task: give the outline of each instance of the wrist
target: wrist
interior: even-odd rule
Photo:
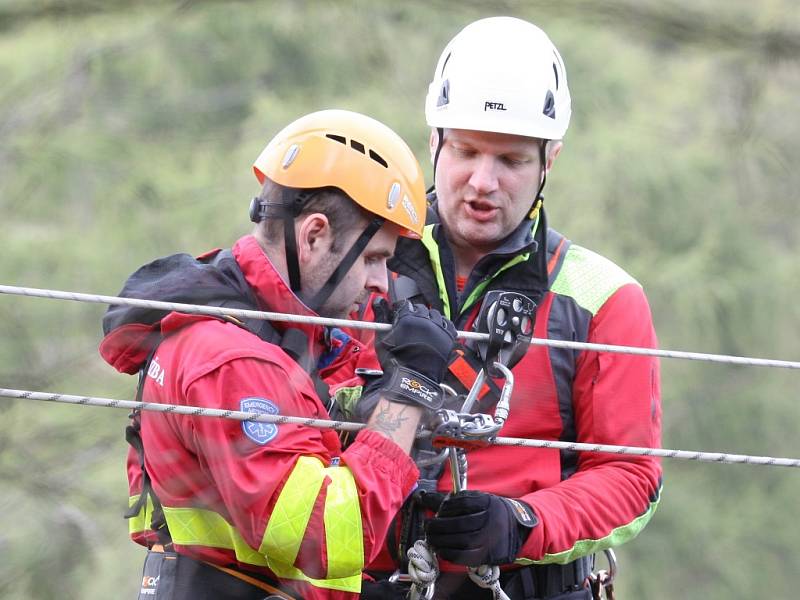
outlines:
[[[537,525],[539,521],[532,507],[525,502],[513,498],[499,497],[504,502],[520,528],[528,531]]]
[[[443,406],[443,394],[439,384],[425,375],[417,371],[401,365],[396,364],[385,373],[380,385],[380,395],[392,401],[415,406],[420,406],[429,410],[437,410]]]

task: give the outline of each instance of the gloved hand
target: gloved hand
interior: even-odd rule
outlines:
[[[439,385],[446,371],[451,354],[455,348],[456,330],[453,324],[436,310],[430,310],[423,305],[404,301],[395,307],[391,330],[379,338],[376,344],[377,354],[384,373],[377,387],[383,395],[394,401],[410,404],[418,404],[430,409],[441,408],[442,396]]]
[[[377,345],[378,358],[384,370],[392,366],[392,362],[422,374],[439,383],[443,377],[455,346],[456,332],[455,326],[435,309],[429,309],[421,304],[413,304],[407,300],[394,307],[394,313],[391,330],[378,338]]]
[[[523,502],[478,491],[466,490],[450,496],[444,500],[436,516],[426,523],[427,542],[433,547],[441,558],[464,566],[501,565],[513,562],[532,529],[539,522],[532,508]]]

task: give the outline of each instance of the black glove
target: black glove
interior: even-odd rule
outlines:
[[[455,348],[456,330],[454,325],[437,311],[428,309],[423,305],[404,301],[396,306],[391,330],[379,338],[376,345],[377,354],[384,373],[378,386],[382,394],[394,401],[410,404],[418,404],[431,409],[441,408],[442,394],[439,385],[446,371],[451,354]]]
[[[523,502],[478,491],[468,490],[452,495],[444,500],[436,516],[426,523],[427,541],[443,559],[466,566],[501,565],[513,562],[532,529],[538,522],[532,508]]]
[[[429,309],[421,304],[413,304],[408,301],[402,301],[395,306],[391,330],[379,338],[377,344],[378,359],[385,370],[392,361],[438,382],[442,379],[448,365],[450,356],[455,346],[456,333],[455,326],[435,309]]]

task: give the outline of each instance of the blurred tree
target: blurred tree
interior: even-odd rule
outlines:
[[[248,229],[246,206],[257,189],[249,164],[279,127],[304,112],[330,106],[360,110],[385,121],[406,137],[421,159],[427,159],[427,134],[421,104],[441,46],[463,25],[482,16],[506,13],[530,19],[545,28],[563,52],[573,93],[574,120],[549,183],[546,202],[554,228],[625,266],[647,288],[663,347],[798,359],[794,334],[800,323],[799,202],[800,119],[796,117],[800,84],[800,17],[790,0],[753,3],[740,0],[538,1],[450,2],[160,2],[1,0],[0,7],[0,205],[6,226],[0,283],[113,294],[136,266],[175,250],[196,253],[230,242]],[[134,597],[142,554],[125,536],[124,412],[1,400],[0,416],[0,597],[14,599]],[[640,538],[621,548],[619,595],[628,598],[792,597],[800,561],[793,549],[800,530],[790,511],[800,486],[789,470],[679,463],[668,461],[662,507]],[[665,447],[798,456],[793,429],[799,417],[796,372],[664,361]],[[0,382],[7,387],[130,398],[135,382],[112,372],[97,356],[102,306],[2,296],[0,303]]]

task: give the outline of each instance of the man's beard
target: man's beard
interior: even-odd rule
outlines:
[[[322,317],[345,319],[349,316],[355,303],[365,303],[370,295],[368,290],[362,289],[356,298],[346,303],[347,298],[337,297],[337,291],[346,279],[347,272],[344,277],[331,292],[319,307],[309,306]],[[328,256],[325,261],[312,270],[312,275],[304,288],[312,290],[302,294],[302,299],[308,303],[325,284],[330,276],[340,263],[343,252],[339,252],[334,255]]]
[[[336,289],[335,287],[332,295],[324,302],[322,306],[317,309],[318,314],[322,317],[344,319],[349,318],[353,310],[353,305],[358,304],[363,305],[368,301],[370,294],[367,290],[362,290],[362,293],[353,301],[346,303],[343,300],[335,298]]]

